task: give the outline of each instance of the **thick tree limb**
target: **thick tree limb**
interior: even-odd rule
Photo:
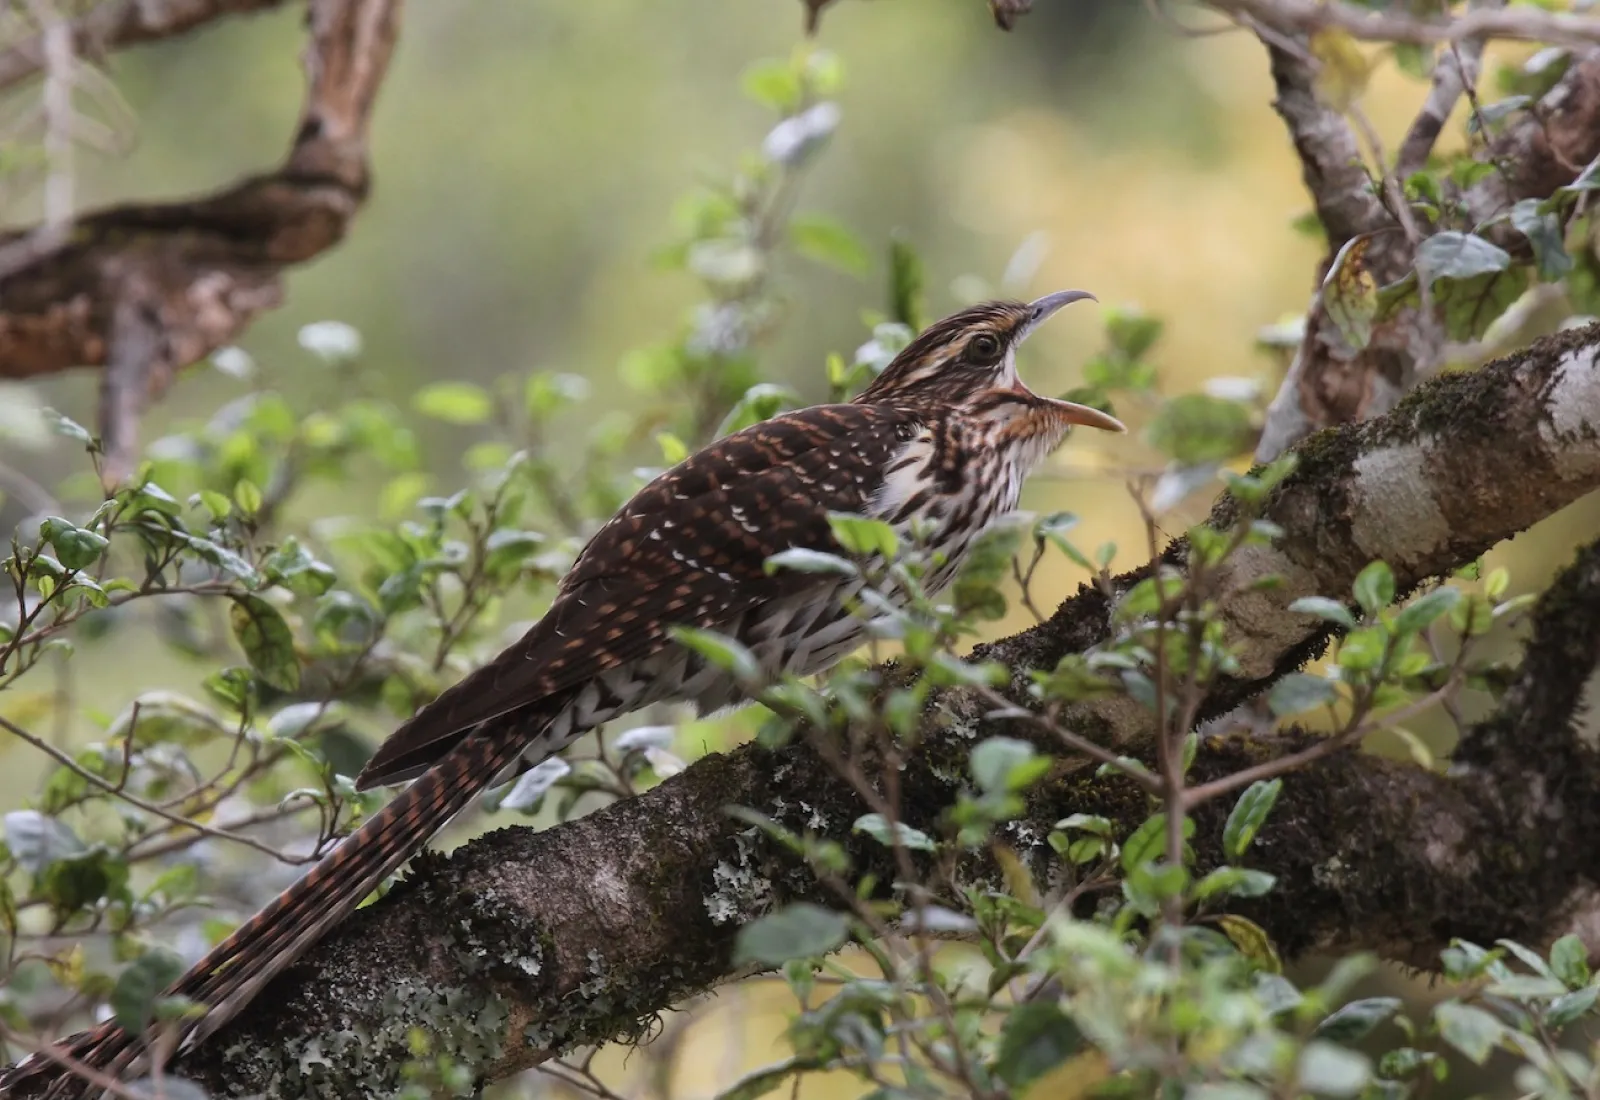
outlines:
[[[772,754],[751,746],[703,760],[648,793],[547,831],[509,828],[416,864],[410,878],[311,952],[247,1013],[175,1069],[222,1091],[280,1096],[385,1094],[396,1082],[409,1028],[419,1026],[484,1079],[497,1079],[572,1047],[643,1033],[652,1015],[736,975],[729,956],[739,925],[785,900],[825,898],[807,868],[724,811],[741,804],[843,844],[861,867],[895,877],[882,849],[850,828],[864,808],[855,792],[804,744]],[[1463,768],[1449,776],[1349,751],[1289,778],[1272,826],[1257,843],[1255,864],[1278,876],[1280,889],[1248,910],[1291,957],[1313,949],[1367,948],[1424,967],[1451,936],[1544,940],[1575,927],[1600,946],[1600,856],[1590,841],[1600,821],[1600,765],[1572,736],[1569,723],[1600,642],[1600,551],[1590,549],[1544,600],[1522,680],[1499,713],[1463,741]],[[1521,356],[1426,384],[1386,418],[1321,434],[1302,448],[1301,468],[1268,505],[1266,516],[1284,527],[1283,549],[1245,557],[1236,580],[1280,571],[1291,589],[1341,594],[1367,556],[1385,556],[1407,587],[1467,560],[1600,485],[1600,325],[1544,340]],[[1038,737],[1027,723],[985,717],[984,705],[952,691],[931,707],[920,746],[900,776],[904,820],[936,833],[972,744],[991,733]],[[1044,877],[1053,863],[1042,837],[1068,812],[1101,812],[1129,829],[1149,812],[1133,784],[1064,767],[1047,780],[1005,839]],[[983,650],[1021,672],[1107,641],[1109,601],[1087,588],[1043,624]],[[1258,680],[1226,686],[1210,704],[1219,711],[1316,652],[1326,638],[1267,603],[1233,621]],[[1200,752],[1197,775],[1216,778],[1262,758],[1261,741],[1214,737]],[[1201,807],[1196,844],[1202,863],[1219,863],[1224,804]],[[974,882],[992,870],[976,859],[960,872]],[[1279,747],[1290,751],[1309,736],[1291,731]],[[1212,522],[1231,523],[1233,508],[1221,504]]]
[[[281,168],[204,198],[184,202],[113,207],[80,219],[65,240],[46,239],[35,249],[30,231],[0,235],[0,253],[23,253],[0,272],[0,377],[27,377],[87,365],[106,365],[101,427],[109,455],[108,474],[115,481],[130,463],[138,413],[149,396],[161,393],[177,371],[237,337],[256,314],[281,302],[283,268],[309,259],[337,244],[367,195],[368,179],[366,136],[375,96],[386,70],[398,29],[400,0],[313,0],[309,7],[310,39],[305,58],[309,91],[290,153]]]
[[[111,0],[97,4],[70,25],[74,52],[80,56],[99,57],[116,48],[178,36],[222,17],[264,10],[282,5],[281,0]],[[44,67],[44,37],[41,33],[0,50],[0,92],[22,82]]]

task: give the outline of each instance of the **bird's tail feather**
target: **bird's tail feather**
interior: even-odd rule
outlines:
[[[182,1049],[194,1045],[229,1022],[272,980],[357,907],[362,900],[506,769],[530,740],[525,722],[514,737],[505,730],[476,732],[461,741],[433,767],[342,842],[318,864],[235,931],[167,989],[167,996],[182,996],[209,1006],[205,1015],[184,1026]],[[111,1021],[58,1042],[57,1053],[118,1078],[126,1074],[144,1057],[140,1038]],[[0,1096],[8,1097],[23,1080],[53,1078],[44,1096],[54,1100],[91,1094],[93,1087],[44,1054],[34,1054],[0,1077]]]

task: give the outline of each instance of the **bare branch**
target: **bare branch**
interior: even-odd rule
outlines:
[[[1394,175],[1402,180],[1423,169],[1445,124],[1462,94],[1476,88],[1485,42],[1481,36],[1450,44],[1437,58],[1429,95],[1408,130],[1397,152]],[[1477,0],[1475,7],[1485,9],[1503,9],[1506,0]]]

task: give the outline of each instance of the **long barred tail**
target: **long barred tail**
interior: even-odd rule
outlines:
[[[512,737],[508,724],[498,723],[464,738],[431,768],[342,842],[330,854],[211,951],[166,991],[210,1006],[205,1015],[185,1026],[182,1048],[196,1044],[231,1020],[273,979],[355,909],[363,899],[507,769],[533,738],[525,718]],[[122,1078],[142,1059],[144,1044],[112,1021],[59,1041],[57,1053],[113,1077]],[[43,1096],[56,1100],[93,1095],[96,1089],[45,1054],[35,1054],[0,1076],[0,1097],[9,1097],[22,1082],[51,1081]]]

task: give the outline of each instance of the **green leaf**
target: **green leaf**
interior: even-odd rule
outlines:
[[[523,567],[545,544],[545,537],[538,532],[503,528],[493,532],[485,541],[484,571],[495,578],[509,579],[515,576]]]
[[[1313,1040],[1301,1051],[1297,1073],[1297,1088],[1320,1095],[1339,1097],[1358,1095],[1371,1078],[1372,1069],[1370,1060],[1363,1054],[1323,1040]]]
[[[938,846],[927,834],[902,822],[891,822],[881,814],[870,813],[859,817],[853,824],[851,831],[865,833],[886,846],[894,846],[896,836],[903,847],[913,850],[934,851]]]
[[[1400,611],[1396,618],[1394,627],[1396,632],[1403,635],[1421,632],[1441,616],[1449,613],[1461,600],[1462,593],[1454,587],[1439,587],[1421,596]]]
[[[230,621],[234,634],[251,666],[264,682],[284,692],[293,692],[299,687],[300,669],[292,632],[277,609],[259,597],[251,595],[235,595],[230,610]]]
[[[889,272],[890,278],[889,296],[890,300],[889,313],[892,320],[914,332],[923,329],[921,299],[924,283],[921,262],[909,243],[897,233],[890,240]]]
[[[1487,974],[1493,977],[1502,977],[1510,973],[1501,960],[1504,949],[1489,950],[1469,941],[1458,940],[1441,952],[1441,962],[1445,975],[1453,981],[1468,981]]]
[[[1527,290],[1530,280],[1528,267],[1519,266],[1506,271],[1492,272],[1467,279],[1440,279],[1433,287],[1434,303],[1443,317],[1446,334],[1451,340],[1462,341],[1477,339]]]
[[[55,550],[62,565],[71,570],[82,570],[97,562],[109,544],[106,538],[96,533],[80,527],[60,517],[49,517],[40,524],[40,534]]]
[[[1048,771],[1051,762],[1048,757],[1040,756],[1028,742],[1006,737],[991,737],[976,746],[970,754],[971,774],[981,790],[992,793],[1005,793],[1019,791],[1039,779]]]
[[[338,578],[335,570],[312,556],[294,535],[288,535],[278,548],[262,562],[262,571],[271,583],[281,585],[298,595],[309,596],[320,596],[329,590]]]
[[[865,248],[851,231],[835,220],[816,215],[794,217],[789,230],[792,246],[800,255],[857,276],[864,275],[869,265],[869,256]]]
[[[1203,394],[1184,394],[1164,402],[1147,430],[1150,444],[1182,464],[1191,466],[1226,461],[1253,448],[1257,432],[1247,407],[1242,404]]]
[[[198,493],[200,501],[215,520],[220,520],[226,518],[232,510],[232,503],[227,496],[214,490],[204,489]]]
[[[126,859],[102,845],[96,845],[88,850],[62,858],[51,864],[38,879],[39,891],[50,904],[58,918],[74,914],[86,908],[98,906],[104,901],[128,900],[127,884],[129,869]]]
[[[3,819],[6,846],[19,865],[35,876],[41,875],[47,868],[58,861],[78,855],[86,850],[83,842],[66,823],[33,810],[21,810],[6,813]]]
[[[675,466],[688,457],[689,451],[687,444],[676,434],[672,432],[662,432],[657,434],[656,440],[662,454],[663,460],[668,466]]]
[[[206,677],[202,684],[207,693],[234,711],[246,714],[253,705],[255,694],[255,681],[246,668],[234,666],[222,669]]]
[[[1389,566],[1381,561],[1374,561],[1365,567],[1358,575],[1353,584],[1353,592],[1358,604],[1371,616],[1394,601],[1396,588],[1395,579]]]
[[[252,585],[258,582],[260,578],[254,567],[237,553],[209,539],[198,536],[183,536],[183,542],[203,560]]]
[[[1410,43],[1395,43],[1392,48],[1397,68],[1408,75],[1420,79],[1426,79],[1430,76],[1433,65],[1433,44],[1422,45]]]
[[[729,672],[738,680],[745,683],[759,682],[762,678],[760,665],[752,652],[734,639],[714,632],[684,627],[673,627],[670,632],[673,638],[680,644],[698,654],[713,665]]]
[[[1542,200],[1530,198],[1517,202],[1510,211],[1510,219],[1513,227],[1527,238],[1534,254],[1540,277],[1547,281],[1559,280],[1573,269],[1574,261],[1565,248],[1563,227],[1560,220],[1555,214],[1542,211]]]
[[[229,731],[206,706],[177,692],[157,690],[143,693],[134,699],[107,727],[105,734],[107,741],[119,743],[131,737],[136,745],[145,746],[168,743],[191,747],[207,743],[228,735]]]
[[[1416,266],[1419,275],[1430,285],[1442,278],[1465,280],[1483,275],[1504,271],[1511,266],[1511,258],[1507,252],[1482,237],[1467,233],[1446,230],[1437,233],[1423,241],[1417,249]]]
[[[1325,621],[1353,630],[1357,624],[1355,618],[1344,604],[1334,600],[1318,596],[1298,598],[1289,605],[1288,611],[1313,615]]]
[[[1194,892],[1195,900],[1205,900],[1214,896],[1257,897],[1268,893],[1276,883],[1276,877],[1264,871],[1224,866],[1213,870],[1196,884]]]
[[[538,371],[530,374],[526,382],[524,392],[524,402],[529,417],[535,420],[543,420],[572,404],[586,399],[590,392],[589,381],[582,376],[569,373]]]
[[[185,971],[181,959],[167,950],[157,948],[142,955],[122,971],[108,999],[117,1021],[126,1031],[136,1035],[142,1033],[149,1022],[159,997]]]
[[[1241,795],[1230,814],[1225,825],[1223,839],[1225,856],[1231,860],[1239,860],[1251,844],[1270,813],[1282,789],[1282,779],[1259,780],[1251,784]]]
[[[994,1067],[998,1077],[1013,1089],[1021,1089],[1064,1062],[1082,1049],[1085,1039],[1074,1021],[1051,1001],[1031,1001],[1018,1005],[1005,1015]]]
[[[1268,696],[1268,704],[1274,716],[1281,717],[1302,713],[1334,702],[1338,697],[1338,690],[1333,682],[1323,677],[1304,673],[1291,673],[1279,680],[1271,689]]]
[[[857,515],[836,512],[828,514],[828,521],[834,537],[848,554],[864,557],[880,555],[885,559],[892,560],[898,552],[898,538],[892,526],[886,522]]]
[[[1394,1016],[1402,1006],[1402,1000],[1392,997],[1373,997],[1350,1002],[1326,1017],[1317,1027],[1314,1033],[1316,1037],[1338,1043],[1350,1044],[1360,1041],[1376,1027]]]
[[[84,444],[92,450],[98,447],[96,440],[88,430],[74,420],[52,408],[46,407],[40,411],[53,434],[76,440]]]
[[[830,953],[844,943],[848,933],[848,921],[844,915],[807,903],[797,903],[745,925],[739,930],[734,951],[736,965],[751,963],[773,966],[780,965],[792,959],[813,957]]]
[[[1107,341],[1115,352],[1126,361],[1133,362],[1142,359],[1161,337],[1165,324],[1159,317],[1153,316],[1136,307],[1114,307],[1106,310],[1105,323]]]
[[[1441,1003],[1434,1010],[1434,1018],[1442,1038],[1475,1064],[1482,1066],[1506,1033],[1506,1026],[1493,1015],[1481,1009],[1452,1000]]]
[[[1539,953],[1514,940],[1502,938],[1496,941],[1496,946],[1510,954],[1542,978],[1554,980],[1554,976]],[[1552,988],[1551,993],[1560,992],[1560,988]]]
[[[238,481],[234,489],[234,500],[245,515],[253,515],[259,511],[263,504],[263,495],[259,487],[253,482],[246,478]]]
[[[1348,635],[1340,647],[1338,654],[1338,663],[1342,671],[1366,672],[1377,668],[1382,661],[1388,646],[1387,632],[1379,625],[1358,630]]]
[[[344,590],[333,590],[324,594],[317,602],[312,621],[312,628],[320,644],[337,649],[362,646],[370,641],[379,621],[379,613],[365,599]]]
[[[802,548],[792,548],[773,555],[765,559],[763,569],[769,576],[781,569],[807,573],[829,573],[847,576],[856,576],[859,572],[855,564],[845,558],[829,553]]]
[[[1081,813],[1075,813],[1057,822],[1054,828],[1061,829],[1076,829],[1104,837],[1110,837],[1113,827],[1111,821],[1104,816]]]
[[[1138,867],[1150,863],[1165,854],[1167,821],[1166,813],[1157,813],[1139,825],[1122,846],[1121,863],[1126,872],[1131,873]],[[1186,840],[1192,837],[1194,832],[1194,818],[1186,817],[1183,822],[1183,832]]]
[[[1493,128],[1514,113],[1528,108],[1534,101],[1532,96],[1525,94],[1516,94],[1494,102],[1482,104],[1478,109],[1472,112],[1467,121],[1467,130],[1469,134],[1477,134]]]
[[[1571,184],[1559,189],[1564,192],[1579,193],[1596,190],[1600,190],[1600,157],[1597,157],[1587,165]]]
[[[760,383],[749,388],[717,427],[715,434],[719,437],[728,435],[769,419],[784,411],[798,407],[801,403],[799,396],[791,387],[770,383]],[[668,461],[674,463],[682,460],[669,457]]]
[[[803,93],[801,77],[794,66],[785,61],[773,59],[764,59],[756,62],[746,69],[741,80],[741,86],[746,96],[761,105],[780,113],[787,113],[799,106]]]
[[[1490,983],[1485,990],[1488,995],[1522,1001],[1559,997],[1567,988],[1555,978],[1536,975],[1513,974]]]
[[[412,400],[413,409],[422,414],[449,423],[460,425],[480,424],[489,420],[493,412],[493,400],[486,390],[472,383],[457,381],[449,381],[430,384],[417,391]]]
[[[1567,934],[1558,939],[1550,949],[1550,967],[1555,976],[1569,987],[1575,989],[1588,983],[1591,976],[1587,950],[1582,939],[1573,934]]]
[[[1600,990],[1593,986],[1586,986],[1554,999],[1544,1014],[1544,1019],[1547,1025],[1558,1028],[1563,1027],[1587,1014],[1593,1009]]]
[[[1246,918],[1233,913],[1224,913],[1214,918],[1215,923],[1244,957],[1266,972],[1273,974],[1282,974],[1282,963],[1271,937],[1258,925]]]

